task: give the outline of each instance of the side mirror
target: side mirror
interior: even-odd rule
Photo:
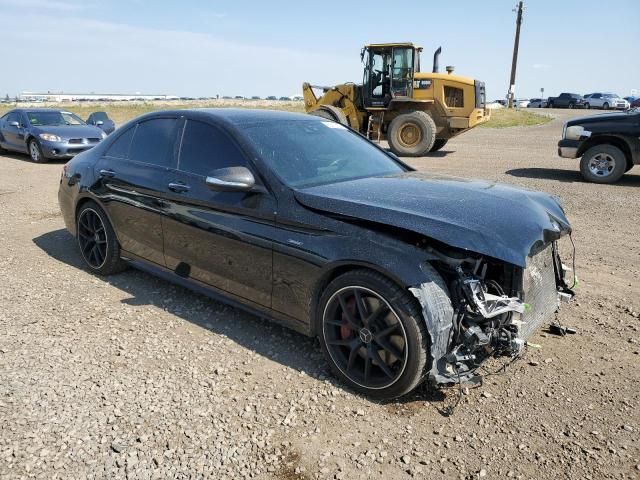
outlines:
[[[255,179],[252,173],[245,167],[239,166],[237,167],[230,167],[218,169],[211,172],[206,178],[206,184],[211,190],[218,191],[250,191],[255,185]]]
[[[19,129],[20,125],[19,122],[15,121],[11,121],[13,122],[9,122],[9,125],[14,127],[18,127]]]
[[[100,120],[96,121],[95,124],[96,126],[100,126],[104,124],[104,122]]]

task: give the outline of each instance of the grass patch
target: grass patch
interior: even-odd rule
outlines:
[[[25,103],[15,104],[0,104],[0,116],[14,108],[53,108],[73,112],[85,121],[92,112],[105,111],[117,125],[121,125],[127,121],[138,116],[153,111],[198,108],[251,108],[280,110],[296,112],[304,112],[304,103],[300,101],[237,100],[221,100],[207,101],[169,102],[163,101],[141,102],[113,102],[99,103],[95,102],[71,103],[47,103],[29,104]]]
[[[500,109],[493,109],[491,112],[491,120],[479,126],[486,128],[504,128],[522,126],[532,126],[545,124],[551,121],[553,118],[547,115],[532,112],[525,109],[513,109],[504,108]]]

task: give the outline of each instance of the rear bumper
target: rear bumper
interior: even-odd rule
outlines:
[[[565,158],[577,158],[577,155],[580,144],[580,142],[576,140],[571,140],[563,139],[558,142],[558,156]]]

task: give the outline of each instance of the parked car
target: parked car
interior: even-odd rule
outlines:
[[[640,98],[637,98],[630,103],[630,108],[639,108],[640,106]]]
[[[76,237],[82,259],[90,271],[105,275],[122,270],[128,261],[141,268],[272,319],[305,334],[318,337],[327,361],[337,376],[354,389],[372,397],[394,398],[413,390],[426,378],[438,385],[478,379],[478,366],[491,355],[520,353],[532,332],[555,315],[559,290],[569,296],[555,242],[572,230],[557,199],[547,194],[490,183],[419,172],[354,131],[320,117],[284,112],[237,109],[203,109],[154,112],[130,121],[94,149],[73,159],[64,167],[58,197],[66,227]]]
[[[252,96],[251,99],[254,100],[259,100],[262,98],[259,96]]]
[[[277,97],[275,96],[270,96],[266,97],[266,100],[277,100]]]
[[[86,122],[87,124],[96,126],[102,129],[107,135],[115,131],[115,123],[108,116],[106,112],[94,112],[89,115]]]
[[[613,93],[594,93],[585,95],[584,100],[585,108],[600,108],[605,110],[612,109],[618,109],[625,110],[630,107],[630,103],[626,100]]]
[[[567,108],[571,109],[576,108],[584,108],[584,101],[583,97],[578,94],[572,93],[562,93],[557,97],[548,97],[547,102],[547,108]]]
[[[545,108],[547,107],[547,103],[546,99],[538,98],[534,98],[532,99],[531,99],[528,105],[528,108]]]
[[[70,112],[52,109],[25,109],[13,109],[0,118],[0,149],[29,154],[33,162],[42,163],[52,159],[68,159],[96,145],[108,135],[97,127],[88,125],[76,115]]]
[[[633,109],[623,113],[602,114],[578,118],[568,121],[564,127],[562,137],[558,144],[558,155],[565,158],[580,158],[580,172],[585,180],[597,183],[613,183],[617,181],[635,165],[640,163],[640,109]]]
[[[284,101],[291,101],[291,98],[286,96],[283,96],[279,98],[279,100]]]
[[[526,99],[515,99],[514,102],[514,106],[518,108],[527,108],[530,102],[530,100]]]
[[[507,106],[507,100],[503,99],[499,99],[497,100],[496,100],[492,103],[496,103],[499,104],[503,106]]]

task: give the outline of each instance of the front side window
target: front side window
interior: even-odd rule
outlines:
[[[19,113],[15,112],[12,112],[6,116],[6,123],[15,122],[21,123],[20,121],[20,117]]]
[[[136,161],[164,167],[171,167],[173,162],[174,154],[174,148],[177,120],[174,118],[158,118],[141,122],[136,127],[130,149],[129,158]]]
[[[229,136],[218,128],[202,122],[189,120],[186,125],[183,137],[178,166],[180,170],[203,176],[207,176],[214,170],[227,167],[248,166],[244,156]]]
[[[339,124],[329,121],[305,120],[288,120],[244,126],[244,132],[262,159],[277,176],[287,185],[294,188],[302,188],[310,186],[402,172],[407,169],[359,135]]]

